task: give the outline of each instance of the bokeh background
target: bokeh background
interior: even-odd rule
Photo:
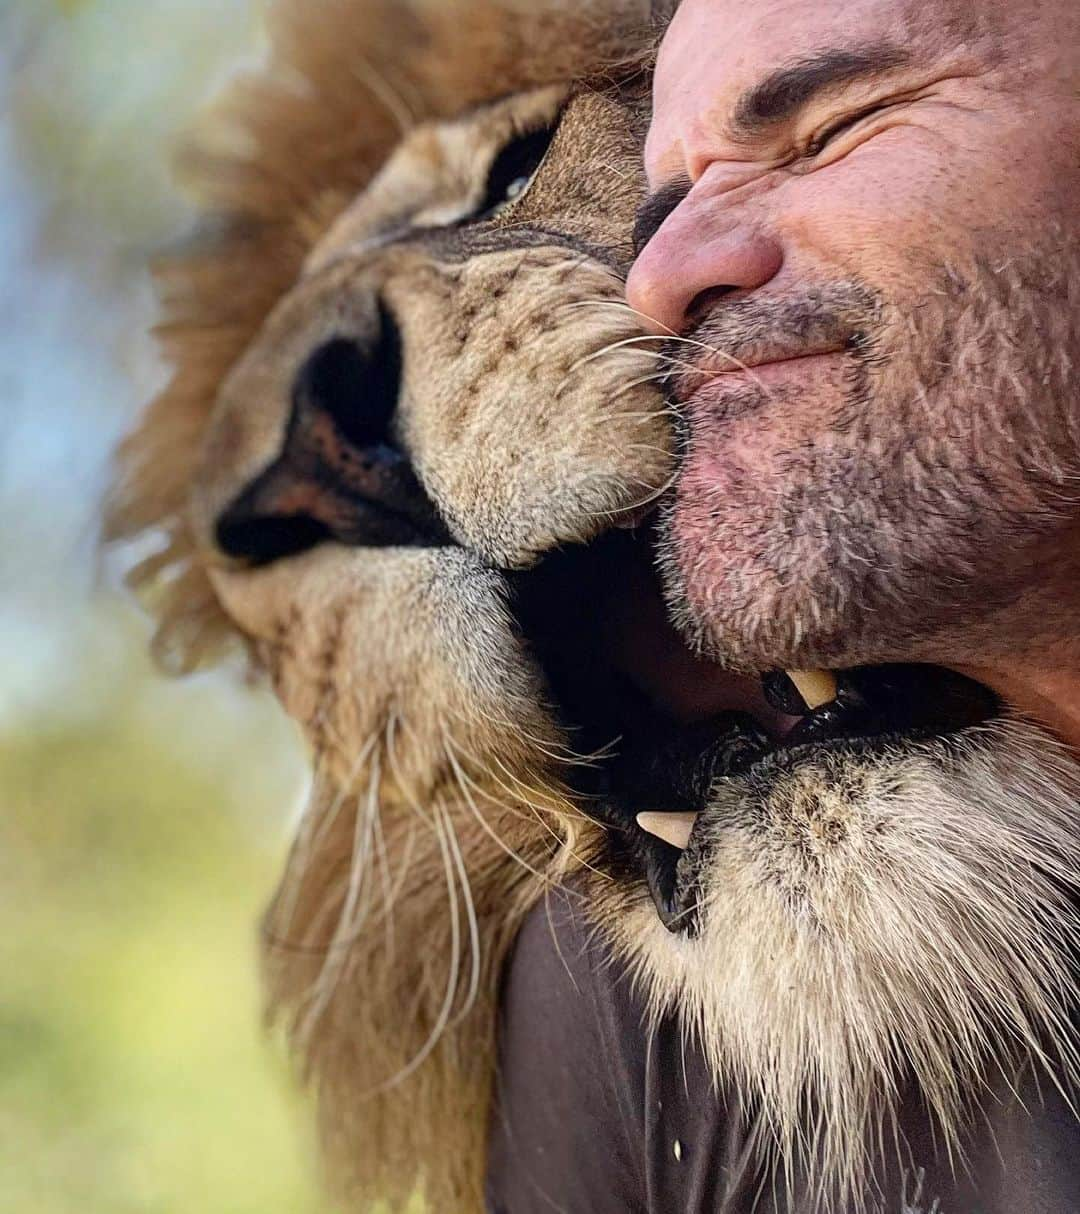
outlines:
[[[0,1210],[7,1214],[303,1214],[320,1209],[301,1110],[280,1055],[260,1032],[255,956],[256,916],[268,895],[304,790],[298,742],[271,705],[228,672],[170,683],[152,669],[146,655],[149,625],[117,589],[115,573],[97,557],[95,513],[115,438],[163,376],[147,331],[154,316],[145,267],[149,251],[183,233],[190,216],[168,183],[169,144],[226,74],[259,50],[259,13],[250,0],[0,0]]]

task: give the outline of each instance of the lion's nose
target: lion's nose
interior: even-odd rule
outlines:
[[[367,547],[445,545],[452,540],[395,436],[395,417],[401,385],[401,336],[393,319],[384,309],[379,340],[370,346],[342,336],[326,341],[310,354],[295,377],[291,413],[281,455],[224,510],[215,527],[219,549],[232,558],[260,565],[302,552],[326,540]]]

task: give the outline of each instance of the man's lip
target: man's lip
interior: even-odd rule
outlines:
[[[826,348],[757,356],[751,355],[741,359],[719,359],[711,355],[697,361],[693,368],[678,377],[676,395],[684,400],[705,391],[711,386],[735,377],[766,379],[773,375],[782,375],[812,363],[847,353],[846,347],[834,345]]]

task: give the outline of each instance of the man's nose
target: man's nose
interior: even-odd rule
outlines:
[[[694,327],[707,307],[719,297],[735,291],[748,292],[762,287],[778,273],[783,263],[783,251],[778,241],[760,228],[746,223],[718,223],[708,212],[708,200],[692,200],[692,196],[678,206],[639,254],[627,281],[627,297],[630,305],[654,323],[657,333],[682,334]]]

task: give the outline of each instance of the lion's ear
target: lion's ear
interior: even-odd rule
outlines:
[[[196,140],[189,141],[180,159],[183,178],[213,223],[214,236],[160,262],[155,273],[163,317],[157,331],[172,377],[118,451],[115,484],[106,507],[105,540],[123,540],[150,533],[163,537],[161,552],[132,572],[132,583],[152,591],[152,606],[161,623],[158,646],[180,670],[216,653],[229,630],[201,566],[186,512],[207,425],[220,385],[278,301],[296,281],[307,256],[335,218],[369,182],[405,131],[422,121],[455,116],[483,102],[540,85],[606,73],[635,53],[649,20],[650,0],[276,0],[269,12],[269,52],[263,65],[233,80]]]

